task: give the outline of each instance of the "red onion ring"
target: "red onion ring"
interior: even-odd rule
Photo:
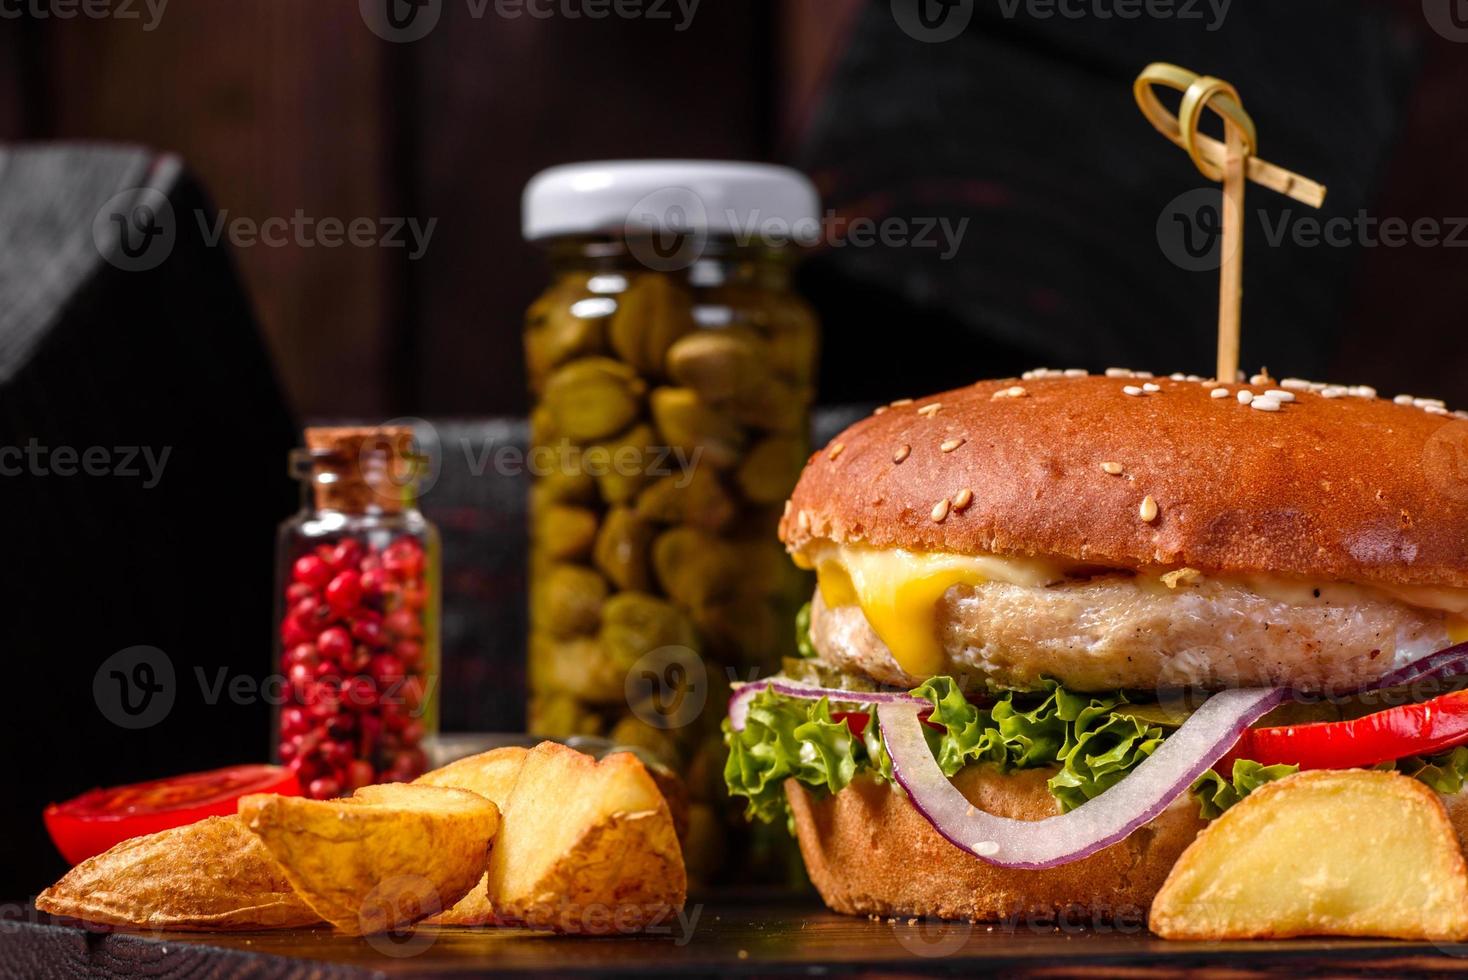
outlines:
[[[1067,813],[1037,821],[1022,821],[980,812],[953,786],[936,762],[925,739],[916,706],[890,700],[879,704],[877,716],[895,777],[915,807],[938,832],[957,847],[989,863],[1008,868],[1045,869],[1077,861],[1119,841],[1157,817],[1233,746],[1247,727],[1289,696],[1286,688],[1234,689],[1213,695],[1132,772],[1105,792]]]
[[[1468,642],[1464,642],[1424,656],[1382,676],[1369,684],[1346,692],[1346,696],[1367,693],[1389,688],[1403,686],[1426,678],[1443,679],[1468,673]]]
[[[900,692],[868,692],[819,687],[778,680],[769,680],[740,685],[730,699],[728,713],[732,731],[744,731],[750,703],[758,694],[766,690],[772,690],[784,696],[805,700],[819,700],[824,697],[835,702],[858,704],[906,704],[922,709],[932,708],[931,702],[926,699]]]

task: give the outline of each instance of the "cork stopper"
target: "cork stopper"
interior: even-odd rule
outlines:
[[[355,513],[373,510],[397,512],[414,505],[416,483],[416,459],[413,449],[413,429],[409,426],[366,426],[362,427],[318,427],[305,429],[306,452],[310,462],[310,479],[317,508]]]

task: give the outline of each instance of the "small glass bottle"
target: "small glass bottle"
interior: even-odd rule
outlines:
[[[412,780],[428,768],[423,739],[436,729],[439,668],[440,549],[437,531],[416,508],[417,457],[413,454],[410,427],[307,428],[306,447],[290,454],[291,473],[303,484],[303,509],[280,527],[277,542],[277,615],[282,695],[275,725],[275,758],[295,771],[309,797],[335,797],[371,783]]]

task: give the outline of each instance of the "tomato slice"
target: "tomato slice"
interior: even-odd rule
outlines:
[[[48,806],[42,814],[50,836],[63,857],[75,864],[130,838],[189,824],[208,816],[234,814],[240,796],[256,792],[300,796],[302,790],[294,773],[281,766],[247,764],[115,787],[93,789],[65,802]]]
[[[854,737],[862,737],[870,720],[869,713],[858,711],[832,711],[831,715],[832,721],[844,721]],[[929,727],[942,732],[944,726],[931,722],[932,709],[927,709],[919,713],[919,721]]]
[[[1229,773],[1234,759],[1248,759],[1264,764],[1286,763],[1299,765],[1301,769],[1325,769],[1365,767],[1414,755],[1426,755],[1468,743],[1468,690],[1452,692],[1421,703],[1402,705],[1352,720],[1249,729],[1215,769]]]

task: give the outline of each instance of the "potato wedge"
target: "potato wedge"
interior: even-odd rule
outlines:
[[[40,910],[93,923],[167,930],[251,930],[299,927],[320,923],[320,917],[295,894],[284,872],[255,835],[248,831],[237,815],[208,817],[196,823],[127,840],[77,865],[35,900]]]
[[[318,915],[342,931],[353,934],[368,934],[402,927],[453,906],[482,878],[487,850],[499,827],[499,812],[494,803],[471,792],[427,786],[388,784],[364,787],[349,798],[321,801],[259,793],[241,798],[238,813],[280,865],[291,886]]]
[[[1443,941],[1468,940],[1468,869],[1440,797],[1426,786],[1401,774],[1366,770],[1306,771],[1260,788],[1204,830],[1179,859],[1151,906],[1149,927],[1162,938],[1207,940],[1312,936],[1364,936]]]
[[[560,744],[545,741],[527,754],[505,807],[505,824],[490,855],[485,894],[498,920],[558,931],[602,934],[632,932],[660,922],[686,901],[687,873],[668,804],[641,762],[628,753],[614,753],[599,761]]]
[[[491,750],[459,760],[419,777],[413,784],[469,790],[494,802],[503,812],[530,749],[514,746]],[[490,925],[498,922],[488,897],[486,873],[471,890],[450,909],[429,920],[434,924],[457,925]]]

